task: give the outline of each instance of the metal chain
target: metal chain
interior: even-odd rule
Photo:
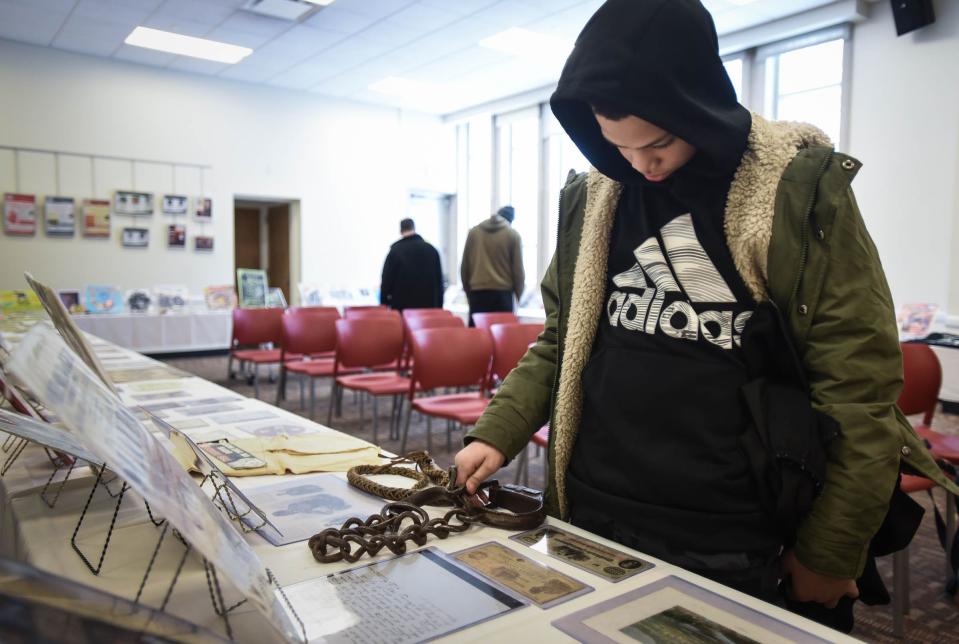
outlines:
[[[384,547],[397,555],[405,554],[408,542],[412,541],[419,546],[425,545],[429,536],[433,535],[440,539],[446,539],[450,534],[465,532],[474,521],[474,513],[463,507],[457,507],[449,511],[441,518],[430,519],[426,511],[413,504],[400,501],[387,504],[379,514],[372,515],[365,521],[358,518],[350,518],[339,529],[328,528],[309,539],[309,547],[315,559],[323,564],[345,560],[350,563],[357,562],[365,553],[375,557]]]

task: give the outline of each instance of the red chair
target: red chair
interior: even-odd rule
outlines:
[[[402,395],[410,391],[411,379],[400,375],[395,371],[374,371],[387,363],[397,368],[402,354],[404,337],[403,326],[399,318],[378,317],[340,320],[336,320],[336,357],[334,367],[334,382],[326,424],[331,425],[334,408],[339,400],[341,390],[347,389],[361,392],[360,421],[364,423],[362,397],[366,393],[373,398],[373,443],[378,443],[378,397],[383,396],[393,396],[393,413],[391,417],[390,439],[398,427],[399,407],[402,403]],[[342,370],[364,370],[369,372],[352,375],[340,375]]]
[[[344,317],[348,317],[346,314],[352,311],[352,312],[368,310],[389,310],[386,305],[355,305],[351,306],[344,306]]]
[[[414,363],[409,391],[410,407],[407,412],[401,443],[400,452],[405,454],[412,412],[416,411],[427,417],[427,450],[431,450],[431,417],[443,418],[466,426],[475,424],[489,403],[485,395],[484,387],[492,354],[492,343],[488,334],[480,329],[451,328],[428,328],[412,331],[411,340]],[[440,388],[466,388],[477,387],[479,391],[415,398],[416,390],[428,391]],[[450,430],[448,426],[447,445],[451,449]]]
[[[337,317],[341,317],[338,308],[334,306],[291,306],[286,309],[286,314],[333,314]]]
[[[942,434],[931,429],[932,420],[937,407],[942,380],[942,370],[937,355],[928,345],[920,343],[901,343],[903,359],[903,388],[896,404],[906,416],[923,414],[922,423],[913,427],[929,444],[932,455],[955,465],[959,464],[959,437]],[[903,617],[908,614],[909,600],[908,550],[894,553],[894,633],[901,638],[903,631]],[[955,534],[956,499],[946,493],[946,560],[947,579],[955,574],[949,562],[949,555]],[[932,481],[919,476],[903,475],[900,486],[903,491],[910,494],[933,489],[938,486]]]
[[[401,318],[400,313],[397,311],[384,308],[365,308],[361,309],[347,309],[344,313],[344,318],[349,319],[354,319],[370,317],[374,317]]]
[[[410,308],[402,310],[402,315],[405,321],[414,317],[447,316],[451,316],[454,314],[450,311],[442,308]]]
[[[454,316],[428,316],[426,317],[414,317],[406,320],[406,327],[410,333],[423,329],[444,328],[464,328],[465,324],[461,318]]]
[[[281,399],[285,397],[285,389],[288,373],[293,373],[301,377],[301,406],[303,401],[302,383],[307,377],[310,382],[310,417],[315,413],[315,378],[332,377],[334,370],[334,360],[330,358],[319,358],[305,357],[334,351],[336,347],[336,336],[335,323],[338,317],[332,314],[320,315],[310,315],[285,315],[282,319],[283,341],[283,361],[280,368],[280,380],[277,392],[276,404],[279,405]]]
[[[259,365],[280,363],[281,358],[283,309],[278,307],[252,309],[234,308],[232,314],[233,323],[230,354],[228,361],[228,378],[234,378],[233,360],[239,361],[241,371],[247,369],[249,364],[255,365],[250,376],[255,389],[255,396],[258,397],[258,379]],[[273,345],[269,348],[264,348],[265,345]]]
[[[490,313],[476,313],[472,315],[476,329],[480,328],[488,332],[493,324],[514,324],[519,323],[519,319],[514,313],[508,312],[494,312]]]
[[[490,380],[491,386],[495,377],[501,383],[527,352],[529,348],[543,331],[545,325],[541,323],[526,323],[504,324],[497,323],[490,327],[494,349]]]

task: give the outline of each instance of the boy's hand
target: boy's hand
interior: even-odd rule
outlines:
[[[480,440],[475,440],[456,454],[454,462],[457,467],[457,486],[465,485],[469,494],[474,494],[477,488],[483,481],[502,467],[506,459],[505,455],[493,446]]]
[[[783,575],[790,577],[791,581],[787,591],[791,599],[801,602],[814,602],[822,604],[829,609],[835,608],[842,597],[847,596],[853,599],[858,598],[859,593],[856,581],[851,579],[842,579],[817,573],[804,566],[796,557],[792,550],[785,554],[783,561]]]

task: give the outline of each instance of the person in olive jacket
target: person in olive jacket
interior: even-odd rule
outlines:
[[[469,303],[469,318],[470,326],[474,325],[472,314],[490,312],[512,312],[514,308],[514,298],[521,299],[525,286],[525,272],[523,264],[521,236],[512,227],[516,209],[508,205],[501,208],[487,220],[470,229],[464,247],[461,265],[461,282]]]
[[[780,578],[786,576],[792,599],[832,607],[858,595],[857,583],[869,559],[869,545],[886,517],[902,465],[955,492],[895,404],[902,385],[902,361],[891,297],[876,249],[866,230],[850,186],[861,163],[835,150],[825,133],[808,124],[768,121],[740,105],[720,58],[713,20],[698,0],[608,0],[581,32],[550,103],[555,116],[595,169],[571,179],[561,193],[558,246],[541,287],[547,315],[545,331],[505,381],[457,455],[458,481],[472,490],[527,446],[530,436],[549,421],[547,509],[551,515],[773,602]],[[822,446],[825,481],[787,543],[768,516],[741,440],[752,422],[740,395],[749,378],[743,340],[751,318],[772,307],[780,312],[802,373],[804,405],[839,427],[837,436]]]
[[[383,266],[379,301],[393,309],[402,311],[407,308],[433,308],[442,307],[444,290],[441,262],[438,251],[415,232],[415,225],[413,219],[407,218],[400,222],[401,239],[392,244]]]

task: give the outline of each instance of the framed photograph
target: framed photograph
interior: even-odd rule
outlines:
[[[182,285],[167,284],[154,286],[154,300],[161,313],[172,310],[177,311],[184,309],[186,307],[189,296],[189,291],[187,287]]]
[[[112,286],[96,285],[87,285],[84,290],[84,304],[86,309],[89,313],[100,314],[114,314],[123,313],[124,309],[124,300],[123,293],[117,288]]]
[[[538,528],[512,536],[510,538],[536,551],[562,561],[568,564],[599,576],[608,581],[615,583],[655,567],[652,563],[637,557],[604,545],[589,538],[553,526],[545,525]]]
[[[152,299],[148,290],[144,289],[133,289],[126,292],[126,306],[130,313],[147,313],[152,303]]]
[[[283,291],[277,287],[272,287],[268,289],[267,298],[267,306],[272,307],[287,308],[287,303]]]
[[[195,213],[195,217],[197,220],[210,221],[212,220],[212,199],[205,197],[198,197],[195,202],[196,206]]]
[[[152,215],[154,211],[153,194],[149,193],[126,191],[116,191],[114,197],[114,214],[123,215]]]
[[[4,230],[7,235],[16,236],[33,236],[36,231],[36,199],[34,195],[8,193],[4,194]]]
[[[146,248],[149,244],[149,229],[145,228],[139,228],[127,227],[122,229],[122,246],[132,248]]]
[[[73,314],[84,313],[85,311],[81,301],[81,295],[79,290],[58,290],[57,294],[67,311]]]
[[[110,210],[111,204],[108,200],[85,199],[82,206],[83,226],[83,236],[87,238],[108,238],[110,235]]]
[[[75,203],[73,198],[49,196],[44,201],[44,211],[45,231],[48,236],[65,237],[73,237],[75,230]]]
[[[166,215],[184,215],[188,214],[189,208],[189,197],[180,195],[164,195],[162,201],[162,212]]]
[[[461,563],[498,585],[505,588],[542,608],[547,609],[593,591],[593,588],[567,575],[538,562],[500,543],[490,542],[454,553],[451,556]]]
[[[790,642],[823,643],[827,641],[800,628],[674,576],[667,576],[650,584],[553,621],[552,625],[578,641],[593,644],[621,642],[667,643],[680,642],[722,642],[732,644],[785,643]]]
[[[204,299],[209,310],[231,310],[237,307],[237,296],[235,288],[231,285],[224,285],[220,286],[209,286],[204,289]]]
[[[33,291],[25,290],[2,290],[0,293],[0,313],[7,313],[37,311],[43,310],[42,304],[38,297]]]
[[[214,249],[214,238],[211,236],[194,236],[194,250],[198,252],[212,252]]]
[[[378,561],[284,587],[285,594],[305,625],[307,640],[312,641],[345,642],[389,641],[395,644],[408,644],[433,640],[526,607],[523,601],[493,586],[454,559],[432,546],[396,557]],[[378,609],[370,610],[371,601]],[[401,623],[397,621],[396,615],[402,615]]]
[[[240,308],[265,307],[267,304],[268,283],[266,271],[259,269],[242,269],[237,269],[237,278]]]
[[[181,249],[186,247],[186,227],[182,224],[170,224],[168,227],[168,248],[175,249]]]

